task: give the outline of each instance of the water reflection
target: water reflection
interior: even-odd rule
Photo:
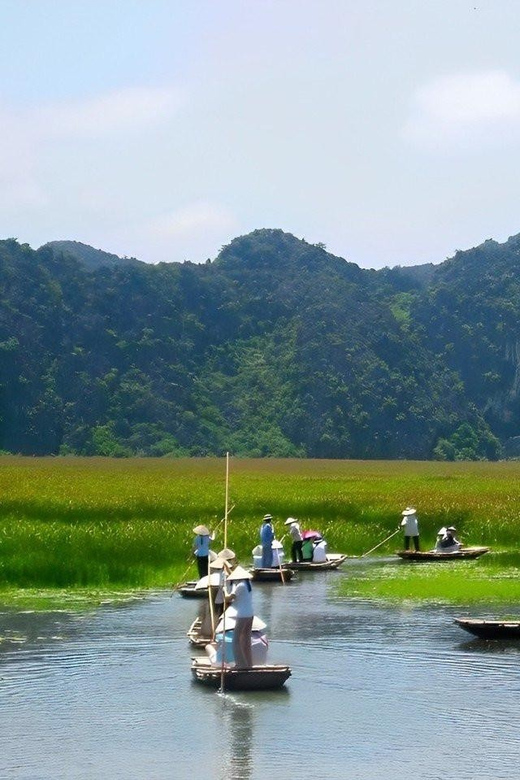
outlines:
[[[269,661],[290,664],[294,673],[282,691],[220,694],[190,681],[190,655],[185,633],[197,610],[191,601],[160,594],[144,602],[108,608],[80,617],[57,614],[44,616],[0,613],[0,637],[11,636],[0,655],[0,778],[82,780],[110,775],[110,780],[198,780],[199,776],[224,780],[259,780],[280,774],[292,778],[335,777],[362,780],[402,780],[416,776],[422,780],[482,780],[517,779],[520,742],[518,727],[518,666],[520,643],[493,643],[469,638],[452,620],[461,613],[456,607],[395,607],[339,597],[335,586],[346,573],[303,577],[287,586],[254,586],[255,612],[268,623]],[[305,735],[312,734],[313,750],[305,751]],[[456,750],[440,750],[448,735]]]
[[[228,694],[218,696],[222,703],[222,736],[224,747],[225,760],[219,776],[220,780],[251,780],[253,767],[253,734],[255,713],[253,704],[243,701]]]

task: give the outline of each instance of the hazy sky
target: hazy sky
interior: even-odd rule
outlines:
[[[520,0],[117,0],[0,0],[0,237],[15,237],[35,248],[52,239],[71,239],[150,262],[212,259],[233,237],[261,227],[280,228],[310,242],[324,242],[330,251],[364,267],[436,262],[490,238],[502,241],[520,230]]]

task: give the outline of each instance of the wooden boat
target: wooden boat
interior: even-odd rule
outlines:
[[[427,551],[403,550],[396,553],[402,560],[411,561],[430,561],[447,562],[449,561],[475,559],[488,552],[490,547],[463,547],[455,552],[443,553],[435,551]]]
[[[181,595],[186,598],[208,598],[208,586],[210,582],[212,587],[216,589],[220,583],[220,575],[216,572],[212,572],[210,576],[203,576],[200,580],[187,582],[177,588]]]
[[[267,690],[281,688],[291,675],[290,667],[283,665],[268,665],[256,666],[246,669],[224,668],[223,674],[220,666],[212,666],[208,658],[192,658],[192,664],[191,668],[193,679],[198,682],[214,688],[220,688],[222,679],[224,690]]]
[[[477,637],[482,639],[497,640],[503,640],[520,639],[520,621],[509,621],[477,619],[455,619],[455,623],[465,630]]]
[[[314,572],[337,569],[347,559],[348,555],[338,554],[327,554],[327,560],[323,562],[318,563],[310,561],[305,561],[294,563],[290,563],[284,564],[284,569],[289,567],[295,571],[314,571]]]
[[[176,589],[182,597],[187,598],[200,599],[204,598],[208,598],[208,592],[207,588],[202,588],[196,589],[195,587],[198,581],[188,581]]]
[[[283,567],[281,572],[280,568],[253,568],[249,570],[252,575],[254,581],[263,582],[287,582],[291,580],[296,572],[291,568]]]
[[[200,632],[202,621],[200,617],[197,617],[193,622],[187,632],[187,636],[191,645],[202,649],[206,647],[212,640],[212,636],[203,636]]]

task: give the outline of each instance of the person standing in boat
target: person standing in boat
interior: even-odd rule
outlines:
[[[291,553],[292,563],[303,562],[303,553],[302,551],[303,539],[298,520],[294,518],[288,518],[285,523],[285,525],[289,525],[289,534],[292,540]]]
[[[196,558],[198,568],[199,578],[208,575],[209,571],[209,565],[210,545],[212,540],[210,532],[206,526],[202,525],[198,525],[193,529],[193,533],[196,534],[193,545],[193,552]]]
[[[274,539],[274,532],[272,524],[272,517],[270,514],[266,514],[263,519],[263,523],[260,530],[260,537],[262,548],[262,568],[271,568],[273,564],[273,558],[272,543]]]
[[[420,551],[419,533],[418,520],[415,508],[407,507],[402,513],[401,528],[404,528],[404,549],[407,550],[410,548],[410,539],[412,539],[416,551]]]
[[[254,615],[251,583],[252,575],[240,566],[237,566],[227,578],[227,582],[233,585],[232,590],[227,597],[233,604],[236,610],[236,621],[233,633],[232,648],[235,661],[235,668],[240,669],[251,668],[253,664],[252,657],[252,628]]]

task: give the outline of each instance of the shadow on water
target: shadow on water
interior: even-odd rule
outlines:
[[[508,653],[520,653],[520,640],[487,640],[475,638],[474,639],[459,643],[456,647],[463,652],[474,653],[501,654]]]

